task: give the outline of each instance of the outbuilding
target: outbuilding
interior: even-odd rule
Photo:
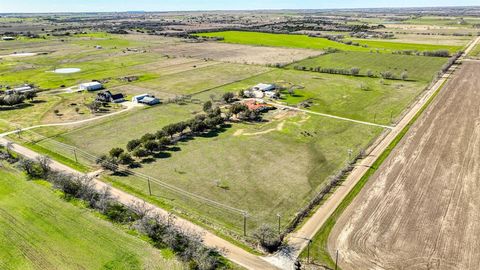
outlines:
[[[25,86],[15,88],[14,87],[13,92],[18,94],[22,94],[34,91],[34,89],[28,85],[23,85]]]
[[[93,81],[95,82],[84,83],[80,84],[79,88],[82,90],[93,91],[100,90],[104,88],[102,84],[99,82]]]
[[[2,39],[4,41],[10,41],[15,40],[15,38],[10,36],[3,36]]]
[[[133,103],[140,103],[150,105],[155,105],[160,103],[160,99],[156,98],[152,95],[148,94],[141,94],[143,95],[138,95],[133,97],[132,100]]]
[[[255,85],[252,89],[255,91],[263,91],[261,92],[274,91],[276,88],[276,86],[272,84],[258,83],[260,84]]]

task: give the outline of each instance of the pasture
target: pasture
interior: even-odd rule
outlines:
[[[360,69],[360,74],[366,76],[369,69],[374,76],[380,76],[380,72],[390,71],[399,79],[404,71],[408,74],[408,80],[422,81],[427,82],[431,81],[433,78],[446,62],[446,58],[434,57],[428,57],[390,54],[383,54],[359,52],[340,52],[323,55],[319,57],[306,59],[290,65],[289,68],[293,68],[295,66],[299,66],[309,68],[314,68],[319,67],[326,68],[345,69],[349,70],[355,67]]]
[[[4,164],[0,172],[0,224],[0,243],[0,268],[5,269],[140,269],[183,269],[187,268],[173,258],[165,259],[161,251],[154,248],[137,236],[130,235],[125,229],[102,219],[88,209],[73,205],[65,201],[49,189],[48,183],[41,181],[28,181],[24,175]]]
[[[445,49],[451,52],[455,52],[459,50],[459,46],[421,44],[407,43],[400,43],[385,41],[373,41],[361,39],[350,39],[353,41],[357,42],[361,45],[365,45],[367,47],[348,45],[322,38],[309,37],[305,35],[272,34],[268,33],[231,31],[227,31],[225,32],[219,32],[203,33],[197,34],[198,36],[215,37],[221,37],[225,38],[222,42],[240,44],[245,44],[261,46],[286,47],[324,50],[328,48],[335,48],[344,51],[359,51],[368,52],[372,50],[389,53],[393,51],[404,50],[409,50],[428,51]]]

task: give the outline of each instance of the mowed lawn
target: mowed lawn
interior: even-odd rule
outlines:
[[[173,258],[167,259],[163,258],[160,251],[153,248],[146,242],[135,236],[130,235],[110,223],[94,215],[91,211],[84,208],[80,208],[64,201],[52,192],[44,181],[27,181],[24,175],[12,169],[3,167],[0,171],[0,225],[0,268],[5,270],[12,269],[145,269],[181,269],[186,268]]]
[[[310,68],[315,68],[319,67],[323,68],[350,69],[354,67],[359,68],[361,75],[366,75],[369,69],[376,76],[380,76],[380,72],[391,71],[398,79],[404,71],[408,73],[408,80],[426,81],[427,82],[431,81],[447,60],[445,58],[388,54],[382,54],[366,52],[338,52],[324,55],[300,61],[290,65],[289,68],[292,68],[296,66]]]
[[[335,48],[344,51],[362,51],[367,52],[378,49],[382,52],[389,52],[400,50],[412,49],[421,51],[426,50],[435,50],[446,49],[452,52],[458,50],[459,46],[432,45],[426,44],[415,44],[388,42],[371,42],[367,40],[354,40],[363,45],[367,45],[367,47],[348,45],[323,38],[315,38],[302,35],[277,34],[254,32],[230,31],[226,31],[222,32],[200,33],[197,36],[216,37],[222,37],[225,39],[221,42],[264,46],[287,47],[324,50],[328,48]]]

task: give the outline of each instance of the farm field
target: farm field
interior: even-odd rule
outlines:
[[[381,79],[373,78],[326,74],[314,72],[299,71],[286,69],[277,69],[273,71],[238,82],[216,88],[211,91],[194,96],[202,100],[207,100],[209,95],[214,93],[218,96],[225,92],[237,92],[262,82],[274,83],[289,88],[293,86],[297,86],[292,96],[285,91],[281,101],[293,106],[305,101],[311,101],[311,106],[307,109],[317,112],[335,115],[353,119],[381,124],[390,124],[419,93],[427,86],[427,82],[397,81],[385,80],[383,85]]]
[[[477,86],[480,82],[477,75],[480,69],[479,63],[466,61],[462,65],[460,72],[447,83],[437,98],[410,130],[338,220],[329,238],[328,248],[332,256],[337,249],[340,255],[339,265],[343,269],[394,268],[405,268],[424,269],[430,267],[437,269],[477,269],[480,262],[478,255],[480,251],[478,235],[480,231],[478,214],[476,210],[480,204],[477,193],[480,168],[478,162],[480,150],[479,142],[480,130],[478,126],[480,94]]]
[[[211,37],[222,37],[225,39],[220,42],[255,45],[262,46],[287,47],[324,50],[328,48],[335,48],[344,51],[362,51],[367,52],[378,49],[381,52],[390,52],[400,50],[416,50],[421,51],[430,50],[439,50],[444,49],[454,53],[459,50],[460,46],[436,45],[424,44],[402,43],[362,40],[351,40],[359,42],[362,45],[368,45],[368,47],[356,46],[348,45],[322,38],[309,37],[305,35],[298,35],[276,34],[253,32],[225,31],[227,32],[221,32],[201,33],[196,35]]]
[[[380,72],[390,71],[399,79],[402,73],[406,71],[409,80],[430,82],[433,78],[446,62],[446,58],[434,57],[424,57],[404,55],[370,53],[360,52],[341,52],[328,54],[314,58],[305,59],[290,65],[289,67],[292,68],[296,66],[310,68],[322,67],[323,68],[350,69],[354,67],[359,68],[361,75],[366,75],[369,69],[376,76],[380,76]]]
[[[179,269],[187,268],[173,258],[164,259],[161,251],[155,249],[148,243],[135,236],[130,235],[114,225],[96,216],[89,210],[72,205],[62,199],[51,191],[46,183],[41,181],[27,181],[24,175],[8,167],[3,167],[0,171],[0,230],[0,267],[5,270],[12,269]]]

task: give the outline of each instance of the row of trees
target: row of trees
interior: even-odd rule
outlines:
[[[174,224],[171,216],[163,216],[158,214],[154,214],[152,210],[144,204],[138,203],[134,203],[127,205],[121,203],[117,201],[108,188],[97,190],[93,179],[89,177],[75,174],[69,174],[53,170],[50,166],[50,160],[45,157],[40,157],[36,160],[26,159],[23,158],[18,161],[18,167],[22,169],[28,176],[49,181],[55,189],[61,190],[65,198],[73,198],[83,200],[89,207],[98,211],[104,215],[113,222],[128,225],[150,238],[156,247],[163,248],[169,248],[175,252],[179,259],[187,263],[191,269],[209,270],[213,269],[226,268],[226,265],[218,250],[211,248],[205,246],[201,236],[196,233],[190,232]]]
[[[205,114],[198,115],[189,120],[170,124],[164,127],[154,134],[150,133],[145,134],[140,138],[129,141],[126,146],[126,150],[117,147],[111,149],[107,155],[103,155],[97,160],[97,164],[99,164],[106,169],[113,171],[118,170],[118,164],[126,165],[130,167],[134,167],[139,165],[135,158],[140,159],[151,156],[154,157],[159,152],[166,150],[175,140],[176,135],[179,138],[187,134],[192,136],[216,129],[226,121],[221,115],[221,110],[217,107],[214,108],[211,101],[207,101],[204,105]]]
[[[298,66],[294,66],[294,69],[304,71],[310,71],[322,73],[335,74],[347,75],[356,76],[360,76],[360,68],[355,67],[349,68],[351,69],[333,68],[312,67]],[[394,80],[408,80],[408,75],[407,71],[403,71],[398,77],[390,71],[382,71],[377,75],[371,70],[367,70],[364,76],[371,77],[379,78]]]
[[[450,56],[450,52],[447,50],[426,51],[421,52],[417,50],[400,50],[398,51],[393,51],[392,54],[409,55],[421,56],[440,57],[448,57]]]
[[[15,93],[7,95],[1,95],[0,93],[0,106],[9,106],[11,107],[22,103],[26,100],[28,100],[33,101],[34,99],[37,95],[35,91],[31,91],[23,94],[19,94]]]

